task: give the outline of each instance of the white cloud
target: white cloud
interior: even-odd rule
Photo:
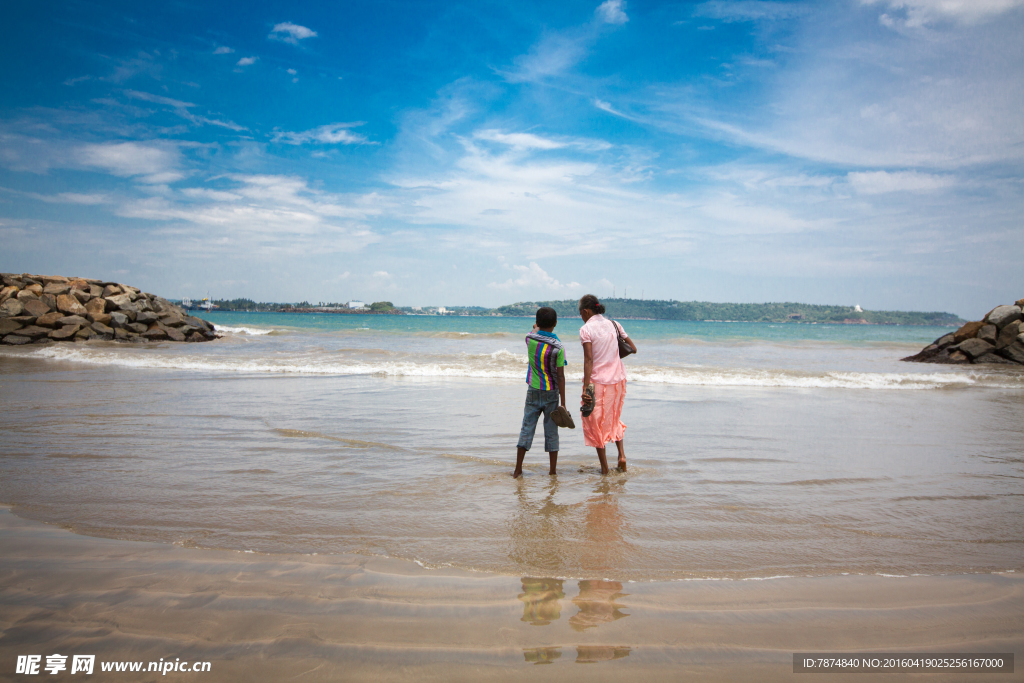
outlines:
[[[569,147],[590,151],[605,150],[611,148],[610,144],[601,140],[581,139],[555,140],[528,133],[504,133],[496,129],[483,129],[475,132],[472,138],[506,145],[516,150],[551,150]]]
[[[219,179],[232,185],[225,189],[189,188],[180,191],[170,190],[159,196],[129,200],[118,206],[115,212],[119,216],[161,223],[165,226],[157,231],[169,235],[181,235],[194,242],[195,248],[237,250],[243,244],[248,253],[284,253],[295,254],[358,249],[380,239],[361,221],[381,212],[377,195],[336,195],[311,189],[304,179],[293,176],[265,175],[230,175]]]
[[[289,68],[288,70],[287,68],[287,73],[294,76],[295,75],[297,74],[297,70],[293,69],[294,68]]]
[[[236,66],[241,67],[249,66],[255,63],[259,58],[254,56],[252,57],[245,57],[241,58],[236,62]]]
[[[1024,0],[861,0],[862,4],[869,5],[882,4],[897,15],[882,14],[879,19],[882,24],[890,27],[905,26],[914,28],[945,21],[951,21],[963,24],[974,24],[992,19],[1007,12],[1024,6]]]
[[[168,106],[178,109],[185,109],[196,106],[195,104],[174,99],[133,90],[126,90],[125,95],[132,99],[138,99]]]
[[[306,131],[300,132],[276,132],[272,138],[272,142],[282,142],[287,144],[298,145],[314,142],[326,144],[377,144],[370,141],[364,136],[353,132],[348,129],[362,125],[366,122],[351,122],[347,123],[338,123],[330,124]]]
[[[267,38],[278,40],[295,45],[301,40],[317,37],[317,33],[306,27],[288,22],[284,22],[275,25]]]
[[[213,54],[216,55],[226,54],[230,54],[235,52],[235,50],[229,47],[225,46],[219,46],[214,50]]]
[[[598,18],[605,23],[618,25],[626,23],[629,19],[624,10],[624,0],[606,0],[594,11]]]
[[[96,144],[79,147],[74,153],[78,162],[84,166],[99,168],[113,175],[124,177],[145,176],[152,178],[161,177],[166,179],[158,182],[167,182],[166,178],[174,175],[176,179],[182,177],[176,171],[178,160],[177,150],[171,147],[131,142]]]
[[[788,18],[802,14],[806,12],[806,8],[797,3],[777,2],[766,0],[712,0],[696,6],[693,11],[694,16],[720,19],[727,22],[769,20],[776,20]]]
[[[375,271],[373,274],[374,277],[387,278],[391,278],[392,276],[386,271],[380,270],[382,271]]]
[[[948,187],[954,184],[953,178],[943,175],[935,175],[913,171],[899,172],[875,171],[871,172],[851,172],[847,174],[848,183],[860,194],[879,194],[893,192],[929,192]]]
[[[608,102],[595,98],[593,101],[593,105],[599,109],[618,117],[633,121],[638,120],[617,110]]]
[[[513,265],[511,269],[520,275],[516,278],[511,278],[502,283],[491,283],[487,286],[498,289],[505,290],[529,288],[539,288],[559,292],[566,292],[579,289],[581,285],[575,281],[563,284],[550,275],[535,262],[531,262],[529,266]]]
[[[248,129],[233,122],[213,119],[193,114],[189,108],[198,106],[192,103],[139,91],[126,90],[125,95],[132,99],[137,99],[174,108],[176,114],[189,121],[198,125],[203,125],[207,124],[225,128],[236,131],[242,131]]]

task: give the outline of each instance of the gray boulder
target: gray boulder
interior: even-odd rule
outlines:
[[[1019,339],[1012,344],[998,351],[1001,356],[1017,363],[1024,364],[1024,340]]]
[[[113,312],[109,314],[111,321],[109,324],[115,328],[124,328],[129,322],[129,318],[123,312]]]
[[[79,330],[79,325],[68,325],[52,331],[48,334],[49,338],[57,340],[69,339],[75,335]]]
[[[12,317],[19,316],[23,313],[24,309],[22,302],[15,298],[9,298],[2,304],[0,304],[0,315],[7,317]]]
[[[116,309],[122,308],[131,304],[131,300],[127,294],[120,294],[107,297],[105,297],[112,307]]]
[[[28,314],[37,317],[44,315],[50,311],[50,307],[45,303],[38,299],[23,302],[24,311]]]
[[[975,338],[966,340],[957,346],[957,350],[966,355],[973,360],[990,352],[996,350],[994,345],[980,339]]]
[[[1005,348],[1007,346],[1013,343],[1020,332],[1022,321],[1015,321],[1008,324],[1000,330],[999,334],[995,343],[997,349]]]
[[[1011,322],[1017,321],[1022,319],[1022,313],[1021,308],[1015,305],[1004,305],[998,306],[987,314],[985,321],[1000,328]]]
[[[61,326],[74,325],[85,326],[90,324],[87,318],[76,315],[66,316],[61,318],[57,321]]]
[[[18,335],[11,334],[4,337],[2,341],[6,344],[15,345],[21,345],[30,343],[32,341],[30,338]]]
[[[22,328],[22,324],[18,322],[8,319],[0,318],[0,336],[5,336]]]
[[[63,313],[58,311],[53,311],[37,318],[35,321],[36,325],[53,328],[58,325],[58,321],[64,317],[65,317]]]
[[[16,333],[20,336],[24,336],[34,339],[47,336],[51,330],[47,328],[33,325],[21,329]]]
[[[978,332],[976,338],[990,343],[994,345],[996,341],[998,329],[993,323],[982,327]]]

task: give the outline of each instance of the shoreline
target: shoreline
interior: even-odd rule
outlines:
[[[836,576],[748,581],[685,581],[634,583],[507,576],[450,569],[425,569],[407,561],[350,555],[264,555],[84,536],[15,515],[10,506],[0,506],[0,630],[0,668],[9,676],[19,654],[96,654],[97,661],[174,659],[213,663],[203,680],[279,680],[296,677],[314,680],[498,680],[521,679],[617,680],[637,672],[652,680],[678,680],[683,673],[705,680],[791,680],[793,652],[1015,652],[1024,646],[1024,576],[1010,573],[918,577]],[[930,680],[963,680],[963,673],[930,674]],[[908,680],[921,674],[890,673],[885,680]],[[1015,680],[1014,674],[988,674],[986,681]],[[96,669],[96,680],[119,679]]]

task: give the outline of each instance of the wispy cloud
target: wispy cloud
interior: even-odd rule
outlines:
[[[880,23],[889,27],[903,26],[915,28],[937,23],[950,21],[968,25],[990,20],[1010,11],[1024,7],[1024,0],[860,0],[863,5],[884,5],[889,11],[880,15]]]
[[[574,138],[558,139],[547,138],[530,133],[506,133],[496,129],[484,129],[473,132],[473,138],[504,145],[516,150],[551,150],[569,148],[592,151],[608,150],[612,146],[605,141],[599,140]]]
[[[693,9],[692,16],[718,19],[728,22],[770,20],[780,20],[800,15],[807,12],[807,8],[801,4],[785,2],[776,2],[768,0],[712,0],[698,5]]]
[[[850,172],[847,176],[848,181],[855,191],[861,194],[879,194],[893,192],[929,192],[949,187],[954,184],[954,179],[947,175],[937,175],[912,171],[896,172],[875,171],[871,172]]]
[[[125,94],[128,98],[150,102],[172,108],[178,116],[198,125],[212,125],[236,131],[242,131],[248,129],[231,121],[223,121],[193,114],[190,110],[195,104],[149,93],[126,89]]]
[[[241,67],[249,66],[253,64],[258,61],[259,57],[254,56],[250,57],[245,57],[241,58],[236,62],[236,66]]]
[[[338,123],[330,124],[306,131],[300,132],[288,132],[284,131],[274,133],[272,141],[295,145],[300,145],[315,142],[325,144],[376,144],[358,133],[354,133],[349,129],[366,124],[363,122],[350,122],[348,123]]]
[[[213,53],[214,55],[231,54],[235,52],[235,49],[225,46],[220,46],[215,49]]]
[[[269,39],[276,40],[296,45],[302,40],[315,37],[318,35],[315,31],[303,26],[288,22],[283,22],[275,25],[268,36]]]
[[[88,167],[97,168],[116,176],[127,177],[140,177],[145,183],[158,184],[177,181],[185,176],[179,171],[179,156],[176,148],[168,144],[146,144],[134,142],[92,144],[79,147],[74,154],[79,164]]]
[[[596,16],[604,23],[617,25],[627,23],[629,19],[624,10],[625,4],[624,0],[605,0],[595,11]]]

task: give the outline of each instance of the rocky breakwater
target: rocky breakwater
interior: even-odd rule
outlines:
[[[901,360],[919,362],[961,364],[1011,364],[1024,365],[1024,298],[1011,305],[1001,305],[989,312],[981,321],[969,322],[955,332],[943,336],[917,354]]]
[[[212,323],[188,315],[180,308],[161,298],[127,285],[93,279],[30,275],[0,274],[3,286],[0,290],[0,342],[10,345],[98,340],[144,343],[155,341],[199,342],[217,338]]]

